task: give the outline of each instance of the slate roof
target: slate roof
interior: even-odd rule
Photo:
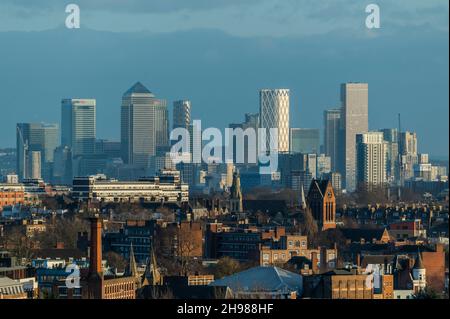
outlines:
[[[346,228],[340,228],[340,230],[345,238],[350,240],[353,242],[360,242],[363,238],[366,242],[370,242],[374,239],[378,240],[381,239],[385,229],[384,228],[370,229],[362,229],[356,228],[358,229]]]
[[[210,284],[210,286],[226,286],[230,288],[234,291],[258,292],[293,291],[300,291],[302,287],[302,276],[298,274],[284,270],[280,268],[271,266],[270,267],[258,266],[223,278],[215,281]]]
[[[37,249],[33,251],[33,255],[37,258],[46,258],[57,259],[57,258],[66,260],[70,258],[80,259],[84,257],[87,257],[86,253],[85,253],[80,250],[76,248],[67,248],[61,249],[51,248],[49,249]]]
[[[413,269],[425,269],[424,265],[423,264],[421,255],[420,250],[417,255]]]

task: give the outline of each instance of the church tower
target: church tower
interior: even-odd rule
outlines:
[[[236,170],[233,175],[233,180],[231,188],[230,201],[230,209],[232,213],[242,213],[243,211],[243,205],[242,196],[239,173]]]

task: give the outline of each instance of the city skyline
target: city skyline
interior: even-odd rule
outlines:
[[[426,11],[419,20],[406,21],[402,27],[387,22],[385,13],[380,30],[366,30],[361,21],[353,27],[359,31],[356,36],[342,27],[315,34],[270,36],[264,33],[246,37],[228,32],[225,28],[194,28],[164,32],[112,32],[106,28],[100,31],[87,21],[79,30],[69,30],[55,25],[45,30],[37,28],[28,33],[3,29],[4,21],[0,22],[0,41],[10,44],[0,55],[0,68],[5,71],[0,74],[0,98],[4,105],[8,105],[0,122],[0,145],[5,148],[14,145],[14,136],[9,135],[11,124],[4,120],[9,117],[14,122],[57,122],[55,111],[60,99],[66,97],[95,97],[98,102],[98,135],[105,138],[119,140],[119,134],[113,130],[119,125],[119,101],[121,91],[139,79],[170,104],[179,99],[189,99],[195,107],[191,118],[197,118],[214,110],[214,116],[204,116],[207,126],[224,127],[241,119],[237,111],[254,112],[258,104],[258,90],[265,87],[289,88],[291,92],[291,127],[323,128],[322,111],[339,106],[339,93],[335,85],[349,81],[368,82],[371,86],[370,129],[397,126],[397,113],[401,114],[404,129],[415,130],[421,138],[423,151],[436,156],[448,156],[448,136],[443,141],[435,137],[448,135],[448,58],[448,20],[434,19],[439,6],[430,4],[434,11]],[[399,6],[383,3],[383,13]],[[316,19],[327,20],[328,13],[319,11]],[[354,13],[351,19],[364,18],[364,12],[362,7],[360,15]],[[15,97],[19,95],[34,101],[28,104]],[[27,78],[28,90],[22,91],[23,78]],[[102,58],[95,52],[107,52],[107,58]],[[358,7],[352,2],[353,11]],[[34,70],[30,77],[29,70]]]
[[[315,312],[323,306],[335,317],[342,299],[347,313],[354,309],[347,300],[373,300],[398,304],[403,311],[417,309],[416,299],[449,299],[449,17],[447,0],[378,0],[372,3],[359,0],[76,0],[68,4],[57,0],[1,0],[0,9],[0,302],[43,300],[100,300],[125,300],[134,308],[135,300],[171,315],[280,317],[310,304]],[[393,311],[379,306],[385,315]]]

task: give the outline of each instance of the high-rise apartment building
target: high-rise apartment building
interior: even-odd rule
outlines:
[[[339,107],[338,109],[331,109],[324,111],[324,150],[325,154],[331,158],[331,167],[333,171],[337,170],[339,166],[339,157],[343,150],[339,144],[341,129],[340,131],[341,123],[340,125],[342,111]]]
[[[122,98],[121,117],[121,138],[122,158],[126,164],[131,164],[144,169],[148,169],[149,160],[151,156],[155,156],[159,147],[168,147],[168,114],[166,101],[158,98],[143,85],[138,82],[125,92]]]
[[[51,173],[54,151],[58,145],[59,135],[59,129],[57,124],[31,123],[18,123],[16,127],[17,157],[17,174],[21,180],[38,176],[48,179],[51,177]],[[34,167],[34,174],[30,171]],[[37,153],[33,154],[33,152],[39,152]]]
[[[398,129],[387,128],[389,129],[382,129],[379,131],[383,133],[384,140],[387,144],[387,162],[386,166],[388,182],[393,183],[398,182],[400,177],[399,172],[400,167],[399,164],[399,138]]]
[[[62,99],[61,126],[61,145],[71,147],[73,157],[74,156],[92,155],[95,151],[96,131],[96,99]]]
[[[414,167],[419,161],[418,157],[417,140],[417,136],[415,132],[410,132],[406,131],[400,133],[399,146],[399,151],[401,155],[400,164],[400,173],[401,185],[406,180],[410,179],[414,177]]]
[[[353,191],[356,187],[356,135],[363,133],[368,131],[368,83],[345,83],[341,85],[341,93],[342,113],[341,118],[343,121],[342,147],[340,147],[345,154],[341,169],[339,169],[343,176],[345,187],[348,191]]]
[[[320,130],[311,128],[290,128],[290,149],[291,153],[309,153],[320,154]]]
[[[417,147],[417,136],[415,132],[411,132],[405,131],[407,132],[401,132],[400,135],[400,153],[403,155],[416,155],[418,154]]]
[[[356,137],[357,163],[357,180],[358,186],[362,186],[368,189],[378,186],[382,186],[387,182],[386,165],[387,154],[386,149],[387,144],[384,140],[382,132],[366,132],[368,133],[357,134]]]
[[[270,151],[270,141],[277,142],[277,152],[289,152],[289,123],[290,93],[289,89],[262,89],[260,92],[260,128],[266,128],[266,151]],[[278,129],[277,139],[276,141],[269,131],[272,128]]]

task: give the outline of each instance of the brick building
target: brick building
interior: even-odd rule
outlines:
[[[4,185],[0,185],[0,212],[6,206],[13,206],[19,204],[24,204],[25,202],[25,196],[24,189],[23,187],[13,186],[9,186],[6,184],[2,184]]]
[[[373,287],[370,281],[367,280],[368,274],[359,274],[356,269],[349,270],[345,269],[340,269],[338,270],[334,270],[323,274],[307,276],[304,277],[304,296],[309,298],[332,299],[373,299]]]
[[[100,219],[96,217],[90,219],[91,223],[90,254],[89,272],[82,280],[82,293],[83,299],[135,299],[136,293],[136,287],[135,278],[131,276],[117,277],[105,277],[103,273],[102,264],[102,236],[101,231],[102,227],[102,223]]]
[[[320,228],[324,230],[336,228],[335,217],[336,219],[336,200],[333,188],[331,182],[328,180],[319,180],[313,179],[310,186],[306,200],[308,209],[310,209],[313,217],[317,222]]]

